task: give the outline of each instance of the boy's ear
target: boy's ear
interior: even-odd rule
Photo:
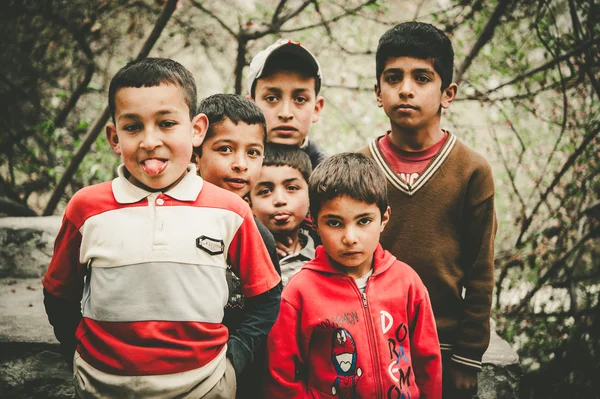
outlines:
[[[117,133],[116,128],[114,124],[107,124],[105,130],[107,139],[112,149],[115,154],[120,156],[121,154],[121,149],[120,144]]]
[[[381,97],[381,91],[378,84],[376,83],[374,86],[374,92],[376,96],[377,106],[381,108],[383,105]]]
[[[458,85],[455,83],[451,83],[447,88],[443,90],[442,95],[441,104],[442,108],[446,109],[449,108],[449,107],[456,97],[458,89]]]
[[[250,95],[252,94],[248,94],[244,97],[246,97],[246,99],[251,100],[249,101],[255,102],[255,99]]]
[[[192,120],[192,143],[193,147],[199,147],[204,140],[207,131],[209,126],[209,122],[207,116],[202,113],[196,115]]]
[[[391,214],[391,208],[388,206],[386,210],[383,214],[382,216],[380,232],[383,232],[384,229],[388,222],[389,222]]]
[[[312,123],[313,123],[317,122],[323,109],[325,102],[325,100],[323,96],[317,96],[315,103],[315,106],[312,118]]]

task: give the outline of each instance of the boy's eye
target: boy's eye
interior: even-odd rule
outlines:
[[[276,96],[272,95],[268,95],[264,97],[264,100],[271,103],[275,102],[279,99]]]
[[[137,131],[142,129],[142,125],[140,124],[129,124],[124,126],[124,130],[128,132],[132,132]]]
[[[363,218],[358,221],[358,222],[359,225],[364,226],[370,224],[372,221],[372,219],[368,218]]]
[[[229,146],[219,146],[221,147],[217,147],[216,150],[218,152],[228,153],[232,153],[233,151],[231,147]]]
[[[430,80],[427,76],[423,75],[416,77],[416,79],[417,81],[423,83],[429,82]]]
[[[336,228],[341,226],[342,225],[340,221],[334,220],[328,220],[326,223],[327,226]]]
[[[246,153],[250,156],[255,157],[260,157],[262,155],[260,151],[256,149],[251,149]]]
[[[176,125],[176,122],[170,121],[163,121],[159,123],[159,126],[163,128],[168,128],[172,127]]]
[[[296,191],[300,189],[299,186],[294,185],[290,185],[286,188],[290,191]]]
[[[389,84],[393,84],[398,83],[401,79],[399,75],[388,75],[385,77],[385,81]]]
[[[308,99],[304,97],[296,97],[295,100],[298,103],[303,104],[309,101],[308,100]]]
[[[263,188],[261,189],[257,192],[258,193],[256,194],[260,196],[269,194],[271,191],[271,190],[267,188]]]

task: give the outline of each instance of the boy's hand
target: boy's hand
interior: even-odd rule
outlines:
[[[292,249],[293,242],[291,238],[289,237],[285,237],[283,242],[276,240],[276,249],[279,257],[282,258],[289,255],[293,253],[293,247]]]
[[[477,393],[477,371],[465,367],[455,366],[450,368],[450,374],[451,378],[455,391],[457,399],[462,398],[470,398]]]

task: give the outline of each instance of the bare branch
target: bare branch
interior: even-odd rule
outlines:
[[[514,133],[518,140],[521,148],[521,152],[519,154],[517,167],[521,166],[523,156],[526,151],[526,148],[523,139],[522,140],[520,133],[515,129],[514,124],[510,119],[508,115],[502,107],[498,107],[498,108],[503,115],[511,130]]]
[[[216,14],[204,7],[202,4],[195,1],[191,1],[192,5],[200,10],[216,21],[223,29],[229,33],[232,37],[237,38],[239,34],[235,32],[222,20],[218,17],[217,18]]]
[[[288,14],[283,16],[279,21],[279,26],[283,25],[286,22],[292,19],[298,15],[309,5],[314,1],[312,0],[306,0],[295,10],[294,10]]]
[[[291,33],[305,30],[323,26],[324,22],[329,24],[335,22],[345,17],[350,15],[354,15],[363,8],[369,5],[374,4],[378,1],[376,0],[369,0],[359,5],[352,9],[347,9],[342,13],[326,21],[324,21],[314,24],[292,29],[284,30],[283,29],[279,32],[286,33]]]
[[[247,43],[244,37],[238,38],[238,43],[236,60],[236,64],[234,74],[235,78],[235,82],[234,86],[236,94],[241,95],[242,93],[243,74],[242,73],[246,63]]]
[[[341,89],[353,91],[358,92],[373,92],[373,88],[357,87],[340,85],[328,84],[324,84],[323,87],[325,87],[333,89]]]
[[[560,80],[563,104],[563,116],[561,124],[561,129],[557,139],[544,165],[540,174],[540,178],[537,181],[532,194],[537,191],[543,179],[541,177],[545,175],[548,167],[565,133],[566,129],[568,106],[567,90],[564,76],[560,67],[558,67],[557,70],[559,74]],[[539,23],[535,23],[537,38],[556,61],[558,57],[550,47],[549,45],[544,39],[539,29]]]
[[[315,10],[319,16],[319,17],[328,36],[333,40],[334,40],[332,32],[328,22],[322,13],[320,9],[319,4],[317,0],[312,0]]]
[[[93,62],[93,53],[86,40],[85,41],[85,37],[79,29],[71,23],[60,16],[53,13],[51,7],[44,11],[50,11],[39,14],[44,18],[62,27],[70,33],[74,40],[79,46],[85,55],[89,60]]]
[[[89,150],[109,118],[110,112],[107,106],[83,139],[80,146],[74,154],[68,166],[52,194],[43,213],[44,216],[49,216],[53,214],[59,201],[72,178],[83,159]],[[152,31],[146,40],[141,50],[135,60],[139,60],[147,56],[167,24],[176,7],[178,0],[168,0],[165,4],[158,18]]]
[[[418,19],[420,12],[422,7],[425,2],[425,0],[421,0],[417,6],[413,17],[412,20],[415,21]]]
[[[559,63],[568,59],[588,49],[600,44],[600,38],[596,38],[595,40],[589,40],[581,43],[568,52],[554,58],[546,63],[512,79],[511,80],[485,92],[480,97],[486,97],[495,92],[507,86],[509,86],[524,80],[540,72],[553,68]]]
[[[584,70],[586,74],[589,78],[593,88],[600,100],[600,85],[596,79],[595,74],[591,70],[591,65],[597,65],[594,60],[594,54],[588,46],[584,51],[585,63],[578,65]],[[579,41],[581,41],[580,37],[581,23],[578,16],[576,6],[573,1],[574,0],[569,0],[569,9],[575,38]],[[593,24],[591,20],[594,19],[589,15],[589,22],[591,27],[590,32],[593,32]]]
[[[275,10],[273,14],[273,16],[271,22],[272,25],[278,25],[279,23],[279,18],[280,14],[284,7],[287,1],[288,0],[280,0],[280,1]]]
[[[503,152],[500,144],[496,135],[495,130],[491,125],[489,131],[491,135],[496,146],[496,151],[499,155],[501,159],[503,165],[508,175],[513,191],[517,197],[521,206],[521,216],[525,216],[525,212],[526,206],[520,193],[515,182],[515,177],[511,169],[508,164]]]
[[[480,12],[483,7],[483,0],[476,0],[471,4],[467,4],[470,2],[460,2],[454,7],[462,7],[458,15],[462,15],[467,6],[470,6],[469,12],[460,19],[455,17],[451,19],[449,24],[447,24],[444,30],[447,33],[453,33],[460,24],[460,21],[468,21],[473,19],[476,12]]]
[[[572,277],[570,281],[565,280],[551,283],[550,286],[553,288],[567,288],[569,284],[574,283],[596,282],[596,281],[600,280],[600,271],[594,271],[575,276]]]
[[[512,2],[512,0],[499,0],[499,1],[495,9],[478,39],[458,70],[455,81],[458,85],[460,83],[464,74],[470,66],[472,62],[476,57],[481,49],[492,39],[496,28],[499,24],[501,18],[508,7]]]
[[[525,93],[518,94],[507,96],[490,98],[486,96],[486,94],[476,90],[475,94],[470,96],[460,97],[453,101],[463,101],[498,102],[509,101],[516,102],[522,100],[529,100],[544,92],[560,88],[562,85],[562,81],[557,81],[530,92],[527,88]],[[564,83],[566,88],[569,89],[575,87],[582,82],[582,76],[580,75],[566,77]],[[561,126],[562,123],[550,122],[559,126]]]
[[[35,106],[36,110],[44,115],[45,117],[50,118],[50,114],[40,103],[37,98],[31,95],[18,85],[16,85],[13,81],[3,74],[0,74],[0,81],[8,86],[12,90],[16,93],[19,93],[21,97],[27,99],[31,104]]]
[[[344,46],[338,40],[333,33],[330,27],[329,21],[327,21],[325,17],[321,11],[317,0],[313,0],[314,5],[315,9],[318,14],[320,18],[327,35],[334,44],[343,52],[350,55],[371,55],[372,51],[370,50],[359,52],[349,50]]]
[[[560,268],[566,264],[567,260],[585,244],[589,240],[598,236],[600,228],[593,229],[585,235],[576,243],[560,258],[552,263],[552,264],[543,276],[538,279],[534,288],[532,288],[516,307],[510,310],[507,314],[507,316],[514,316],[522,311],[529,303],[532,298],[539,290]]]
[[[529,228],[533,219],[539,208],[544,202],[548,196],[561,179],[564,174],[571,168],[577,159],[584,151],[591,142],[597,137],[600,130],[600,126],[597,124],[591,128],[589,133],[584,138],[577,149],[571,154],[562,167],[555,175],[552,182],[546,189],[531,212],[529,217],[524,220],[517,240],[515,246],[519,249],[522,245],[522,240],[524,235]]]
[[[84,78],[73,92],[69,98],[67,102],[61,111],[54,120],[54,127],[61,127],[65,122],[67,118],[70,113],[75,107],[77,103],[80,98],[85,92],[92,78],[95,71],[96,67],[94,63],[89,63],[86,68]]]
[[[28,207],[9,198],[4,197],[0,197],[0,214],[5,214],[11,216],[38,216],[37,213]]]

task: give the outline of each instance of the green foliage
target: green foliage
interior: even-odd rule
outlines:
[[[495,316],[500,334],[517,347],[525,373],[521,393],[528,398],[563,397],[589,397],[600,389],[597,377],[599,369],[598,335],[592,333],[598,326],[600,274],[597,270],[599,219],[596,208],[600,191],[599,164],[597,153],[600,125],[599,90],[598,43],[586,47],[582,43],[598,35],[597,24],[591,23],[587,2],[547,2],[518,3],[504,19],[487,48],[479,56],[477,65],[470,68],[465,84],[475,99],[496,109],[492,116],[493,123],[506,123],[504,128],[496,127],[491,132],[504,173],[496,175],[508,190],[497,191],[497,203],[513,204],[499,214],[501,230],[496,243],[499,256]],[[474,21],[471,29],[477,32],[481,23]],[[545,65],[536,73],[528,72]],[[570,52],[572,57],[560,57]]]

